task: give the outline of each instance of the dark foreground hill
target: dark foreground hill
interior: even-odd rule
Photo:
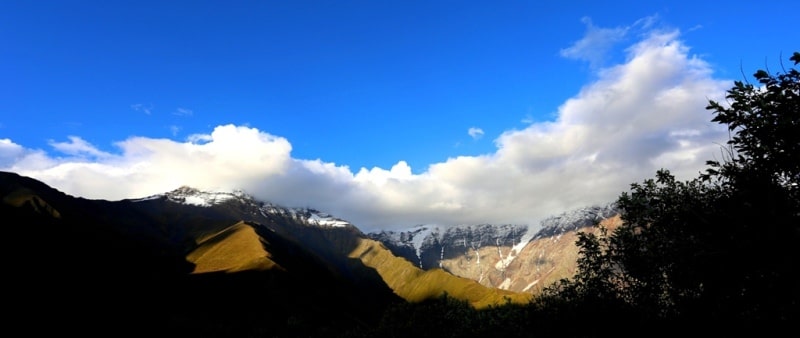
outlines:
[[[5,286],[8,296],[6,322],[16,324],[7,328],[11,333],[18,329],[26,335],[69,334],[116,336],[138,335],[159,336],[332,336],[375,327],[387,309],[408,302],[420,302],[446,294],[477,308],[510,302],[525,303],[531,295],[486,287],[472,280],[455,276],[440,269],[422,270],[394,255],[379,242],[370,239],[353,226],[312,209],[289,209],[256,201],[242,193],[209,194],[186,188],[144,199],[116,201],[92,200],[69,196],[38,181],[3,171],[0,175],[0,218],[3,223]]]

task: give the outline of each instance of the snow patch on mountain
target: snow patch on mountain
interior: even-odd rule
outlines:
[[[425,240],[429,238],[434,238],[435,236],[430,235],[435,232],[438,233],[438,227],[434,226],[419,226],[418,228],[411,231],[407,234],[406,242],[410,242],[415,251],[419,266],[422,267],[421,254],[421,249]],[[404,241],[402,233],[398,234],[400,243],[403,243]]]
[[[309,208],[288,208],[268,203],[263,203],[259,206],[259,210],[264,217],[270,217],[267,215],[279,215],[285,217],[291,218],[303,224],[320,227],[354,227],[351,223],[324,212]]]
[[[344,227],[351,224],[350,223],[333,217],[328,214],[324,213],[312,213],[308,220],[312,223],[319,225],[334,227]]]
[[[415,260],[421,268],[441,267],[441,263],[445,258],[460,254],[467,255],[485,246],[496,246],[501,259],[507,263],[511,261],[532,236],[528,235],[529,229],[528,225],[514,225],[510,224],[498,225],[485,224],[471,225],[466,224],[447,227],[429,224],[427,225],[420,225],[400,231],[384,231],[369,233],[368,236],[396,248],[402,249],[406,252],[412,251],[416,254]],[[509,252],[502,252],[502,247],[512,246]],[[480,264],[480,257],[476,254],[474,264]],[[412,260],[408,255],[403,257]]]
[[[519,242],[512,247],[512,248],[514,255],[516,255],[520,253],[523,249],[534,237],[535,233],[531,230],[530,226],[527,232],[522,236]]]
[[[344,220],[334,217],[330,214],[309,208],[290,208],[256,200],[242,190],[238,189],[230,191],[221,190],[213,191],[204,191],[191,187],[183,186],[175,190],[166,193],[135,200],[137,202],[163,198],[175,203],[203,207],[210,207],[230,202],[238,202],[248,206],[264,217],[268,218],[272,215],[291,218],[304,224],[323,227],[342,227],[353,226],[352,224]]]
[[[498,287],[499,289],[508,290],[510,287],[512,282],[511,278],[507,278],[503,280],[503,281]]]
[[[532,239],[552,237],[555,242],[564,233],[582,228],[596,225],[602,220],[618,214],[619,210],[615,202],[603,205],[598,205],[581,208],[563,213],[559,215],[546,218],[541,223],[541,229]]]
[[[502,253],[498,247],[498,251],[501,258],[495,265],[495,269],[499,270],[503,270],[511,264],[514,260],[521,252],[526,245],[534,238],[534,233],[532,232],[530,227],[528,227],[526,232],[520,238],[519,243],[513,244],[509,253],[504,257],[503,257]]]
[[[422,251],[423,247],[431,246],[435,244],[439,236],[440,230],[438,225],[428,225],[417,225],[402,231],[383,231],[370,233],[368,236],[383,243],[392,244],[399,247],[403,247],[411,249],[415,254],[414,263],[423,268],[422,257]],[[410,256],[405,258],[411,260]]]
[[[486,224],[470,225],[460,225],[447,227],[430,224],[425,224],[399,231],[383,231],[368,233],[369,237],[382,242],[393,249],[395,253],[415,262],[424,269],[440,266],[443,259],[456,255],[471,256],[481,248],[489,246],[496,246],[497,261],[492,267],[499,271],[505,271],[531,241],[541,238],[550,238],[556,242],[564,233],[597,224],[604,219],[612,216],[620,212],[614,203],[610,204],[591,206],[569,211],[545,219],[535,225],[513,225],[509,224],[499,225]],[[480,258],[476,254],[472,264],[480,264]]]
[[[187,186],[183,186],[179,188],[161,195],[157,195],[153,197],[158,197],[162,196],[171,201],[177,203],[204,207],[208,207],[222,203],[226,201],[238,199],[240,200],[250,198],[242,190],[226,191],[203,191]]]
[[[537,279],[527,285],[526,286],[522,291],[525,292],[529,291],[531,287],[536,286],[534,285],[538,284],[539,280]]]

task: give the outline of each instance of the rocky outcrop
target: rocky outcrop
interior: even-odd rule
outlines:
[[[544,219],[536,228],[525,225],[495,225],[489,224],[456,226],[447,228],[429,225],[422,225],[403,231],[384,231],[367,234],[373,239],[380,241],[396,255],[407,259],[423,269],[441,268],[455,275],[471,279],[487,286],[519,292],[535,292],[557,280],[574,276],[579,249],[575,244],[579,231],[599,232],[598,224],[611,227],[619,225],[618,211],[614,203],[577,209]]]

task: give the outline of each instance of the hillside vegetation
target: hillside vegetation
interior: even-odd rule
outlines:
[[[275,268],[284,269],[270,259],[271,254],[265,250],[262,239],[251,226],[243,222],[239,222],[216,233],[203,238],[199,238],[195,249],[186,256],[187,260],[195,265],[193,273],[217,272],[218,271],[231,272],[251,270],[267,270]]]
[[[417,268],[405,259],[395,256],[379,242],[369,239],[361,239],[358,246],[350,253],[350,257],[358,259],[367,266],[375,269],[381,276],[386,283],[397,295],[410,302],[418,302],[430,299],[434,299],[446,294],[458,299],[465,301],[475,308],[484,308],[495,305],[501,305],[507,302],[522,303],[530,301],[530,294],[513,292],[487,287],[471,279],[457,277],[440,269],[424,270]]]
[[[483,336],[526,337],[597,337],[637,335],[656,336],[696,335],[771,336],[793,331],[800,312],[800,285],[796,280],[800,265],[796,246],[800,239],[800,81],[800,71],[792,68],[775,74],[762,70],[755,71],[756,85],[737,80],[729,91],[725,103],[710,101],[707,107],[713,114],[712,121],[726,125],[732,134],[729,142],[722,149],[723,159],[707,161],[708,168],[694,179],[679,182],[667,169],[658,170],[654,178],[631,184],[630,190],[622,193],[617,202],[621,212],[621,224],[615,228],[577,234],[577,270],[575,275],[548,286],[526,306],[512,304],[476,311],[457,299],[445,297],[436,300],[390,309],[376,330],[364,335],[387,337],[479,337]],[[790,58],[795,67],[800,63],[800,53],[795,52]]]
[[[799,318],[800,287],[795,278],[800,270],[800,155],[800,72],[793,68],[775,74],[760,70],[754,74],[757,84],[735,81],[724,103],[708,102],[713,121],[727,126],[732,137],[722,148],[724,158],[708,161],[708,167],[695,178],[679,182],[666,168],[655,172],[656,177],[632,184],[616,201],[620,214],[593,228],[547,239],[527,250],[543,250],[538,258],[513,264],[532,264],[546,272],[527,282],[536,293],[503,291],[438,269],[423,271],[352,226],[326,227],[304,221],[310,210],[266,213],[263,205],[239,196],[227,203],[206,207],[181,204],[167,197],[136,201],[102,201],[71,197],[36,180],[11,173],[0,173],[0,212],[8,254],[4,255],[4,287],[7,292],[4,333],[9,336],[45,336],[310,337],[574,337],[711,335],[716,336],[774,336],[792,331]],[[566,269],[559,259],[574,261],[575,271]],[[559,250],[567,252],[561,259],[543,253]],[[795,67],[800,63],[800,52],[789,57]]]

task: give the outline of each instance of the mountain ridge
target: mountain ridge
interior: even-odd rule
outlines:
[[[241,192],[216,192],[200,199],[202,192],[185,187],[164,194],[118,201],[92,200],[68,195],[34,179],[9,172],[0,172],[0,209],[8,238],[14,238],[18,253],[9,264],[15,274],[8,281],[28,300],[10,304],[23,309],[16,314],[22,320],[43,316],[35,309],[46,308],[65,314],[58,318],[47,315],[48,320],[63,322],[66,331],[83,329],[80,318],[97,318],[125,327],[134,325],[144,332],[165,326],[174,333],[209,331],[224,337],[212,324],[221,320],[225,327],[276,327],[286,331],[291,318],[315,318],[322,312],[336,313],[319,327],[356,326],[375,321],[387,306],[401,302],[419,302],[446,294],[457,297],[478,308],[501,304],[511,300],[522,303],[530,300],[530,294],[492,288],[439,269],[423,270],[390,252],[383,243],[371,239],[350,223],[310,208],[286,208],[256,200]],[[275,307],[288,309],[277,318],[269,309]],[[55,287],[39,287],[44,280],[50,281]]]
[[[499,225],[485,224],[465,224],[445,228],[434,225],[419,225],[403,231],[381,231],[368,233],[368,237],[382,242],[396,255],[404,258],[424,269],[441,268],[455,275],[475,280],[486,286],[520,292],[535,292],[540,290],[533,285],[544,285],[574,275],[578,250],[574,244],[577,239],[577,233],[585,231],[599,233],[598,225],[609,227],[618,226],[621,221],[618,217],[619,211],[613,203],[580,208],[549,217],[541,221],[539,226],[506,224]]]
[[[615,227],[621,223],[615,203],[602,204],[579,208],[546,218],[536,226],[521,224],[463,224],[449,227],[423,224],[401,231],[384,231],[365,233],[349,222],[312,208],[288,208],[255,199],[241,190],[208,192],[186,186],[172,191],[144,199],[163,198],[179,203],[207,207],[237,200],[252,208],[247,213],[268,218],[289,218],[310,227],[343,227],[357,235],[378,241],[396,256],[404,258],[423,271],[440,269],[453,275],[469,279],[491,288],[529,294],[535,294],[544,287],[563,278],[568,278],[575,274],[577,265],[578,249],[575,243],[578,232],[592,232],[599,235],[598,225],[604,222],[604,227]],[[320,251],[319,256],[350,255],[345,249],[336,253]],[[271,228],[290,238],[296,236],[278,227]],[[308,238],[296,238],[297,241],[308,241]],[[404,297],[414,297],[406,293]],[[256,222],[265,221],[250,219]]]
[[[263,227],[292,241],[295,245],[302,246],[325,265],[334,266],[335,273],[354,275],[351,264],[338,259],[331,261],[329,257],[345,257],[359,244],[358,240],[342,238],[349,236],[363,237],[378,241],[396,256],[404,258],[422,270],[441,269],[453,275],[473,280],[487,287],[518,292],[535,293],[534,284],[546,284],[540,277],[548,273],[542,272],[545,255],[552,261],[561,260],[558,256],[570,257],[571,261],[557,263],[561,265],[570,265],[577,256],[577,248],[573,246],[576,231],[583,228],[589,229],[618,212],[612,204],[582,208],[550,217],[540,222],[540,229],[534,233],[531,225],[509,224],[495,225],[489,224],[461,225],[449,227],[421,225],[399,232],[386,231],[365,233],[349,222],[312,208],[288,208],[255,199],[240,189],[228,191],[203,191],[186,185],[170,191],[142,198],[122,200],[117,202],[141,205],[151,214],[158,214],[166,208],[164,203],[174,203],[187,210],[172,216],[153,216],[161,219],[149,223],[193,223],[192,227],[166,227],[162,225],[140,235],[182,247],[187,262],[193,265],[192,271],[216,271],[205,264],[200,269],[196,266],[202,251],[209,250],[209,246],[203,247],[199,241],[239,222],[258,228]],[[35,195],[26,202],[12,194],[6,194],[4,199],[19,205],[24,202],[41,211],[57,214],[57,210]],[[331,233],[315,233],[314,228],[341,228],[349,235],[337,237]],[[533,244],[546,238],[556,240],[565,233],[570,233],[565,242],[558,245]],[[267,266],[280,265],[268,259],[269,253],[259,252],[259,260]],[[526,253],[540,258],[520,257],[527,247],[539,247],[538,253]],[[221,270],[236,270],[229,261]],[[220,212],[211,212],[217,210],[232,217],[219,219]],[[560,278],[572,276],[567,268]],[[115,203],[98,199],[96,203]],[[553,262],[547,269],[556,270]],[[529,264],[517,264],[517,259]],[[262,242],[254,237],[252,243]],[[208,258],[201,261],[208,263]]]

